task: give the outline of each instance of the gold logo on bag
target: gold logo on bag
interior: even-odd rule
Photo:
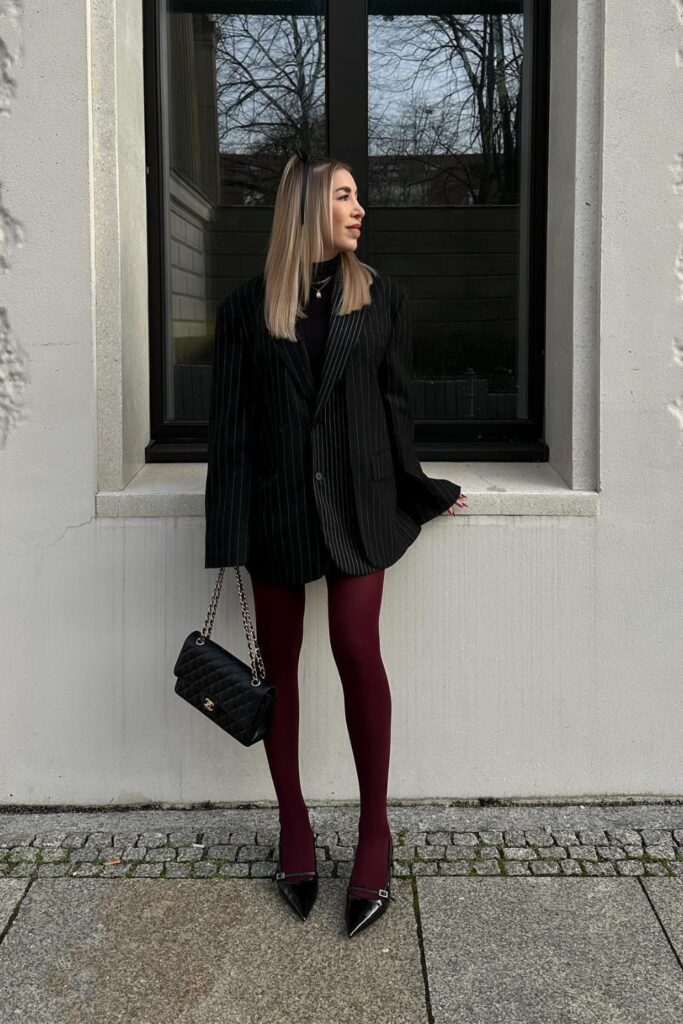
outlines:
[[[213,701],[209,697],[205,697],[203,701],[203,706],[205,709],[210,711],[214,709],[215,705]]]

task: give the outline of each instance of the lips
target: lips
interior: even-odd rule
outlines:
[[[347,229],[355,231],[357,231],[359,234],[361,230],[359,226],[351,226]]]

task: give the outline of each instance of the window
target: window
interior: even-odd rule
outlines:
[[[204,460],[214,314],[222,296],[262,270],[275,193],[282,167],[297,144],[319,154],[328,152],[351,163],[367,215],[358,255],[405,285],[411,297],[414,355],[415,450],[422,459],[547,459],[543,422],[548,36],[548,0],[394,0],[256,0],[237,3],[149,0],[145,6],[145,66],[148,185],[152,436],[145,455],[148,461]]]

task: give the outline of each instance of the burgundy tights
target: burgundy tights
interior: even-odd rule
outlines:
[[[385,884],[390,830],[386,807],[390,750],[391,694],[380,650],[379,621],[384,579],[384,569],[361,576],[349,576],[335,569],[326,574],[330,644],[343,688],[346,721],[359,784],[360,810],[356,856],[350,881],[361,886],[380,887]],[[281,843],[282,871],[315,869],[312,834],[300,782],[299,767],[299,710],[298,665],[303,636],[305,584],[287,585],[264,583],[252,575],[256,630],[267,679],[279,688],[275,712],[264,744],[278,802]]]

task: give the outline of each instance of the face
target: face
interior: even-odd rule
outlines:
[[[332,250],[327,250],[322,259],[329,259],[340,251],[356,251],[361,231],[351,228],[352,225],[360,226],[365,214],[364,208],[360,205],[356,184],[352,175],[344,169],[339,169],[333,174],[332,189],[332,229],[333,233]]]

